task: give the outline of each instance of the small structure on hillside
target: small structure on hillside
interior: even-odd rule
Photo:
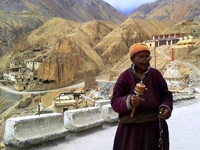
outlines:
[[[174,49],[172,49],[171,52],[171,59],[170,63],[169,63],[166,71],[163,76],[166,80],[166,81],[168,84],[169,89],[174,90],[176,89],[178,85],[180,86],[179,82],[180,83],[183,79],[183,76],[178,69],[178,66],[174,60]]]
[[[38,79],[37,74],[36,70],[37,71],[42,62],[42,60],[32,61],[26,62],[26,64],[25,64],[23,59],[21,58],[17,58],[13,60],[10,60],[9,67],[3,70],[3,79],[2,83],[4,83],[4,85],[11,85],[7,83],[12,83],[12,86],[14,83],[14,86],[15,90],[20,91],[22,91],[29,87],[29,90],[31,86],[34,86],[38,84]]]
[[[83,90],[79,90],[75,91],[72,93],[60,93],[58,97],[55,98],[52,102],[51,109],[53,109],[53,112],[64,113],[64,111],[69,110],[76,109],[80,108],[91,107],[95,106],[95,101],[103,98],[98,94],[100,94],[97,87],[95,89],[91,90],[90,90],[86,92]]]
[[[80,95],[84,95],[85,93],[85,91],[83,90],[77,90],[72,93],[74,99],[77,100],[82,96]]]
[[[161,46],[164,45],[171,45],[175,44],[179,41],[180,37],[181,37],[185,34],[181,33],[173,33],[171,34],[156,35],[153,36],[153,41],[155,41],[155,47]]]
[[[194,36],[190,34],[190,35],[187,36],[186,33],[171,33],[171,34],[155,35],[153,36],[152,40],[148,40],[146,43],[148,47],[158,47],[164,45],[172,45],[177,44],[177,48],[182,48],[187,47],[194,46],[195,42],[194,40]]]
[[[78,107],[76,99],[75,101],[73,95],[71,95],[68,93],[60,93],[60,95],[53,100],[52,104],[53,108],[53,112],[62,113],[67,110],[77,109]]]
[[[185,36],[182,38],[180,38],[178,43],[177,44],[176,48],[185,48],[189,47],[194,46],[195,42],[193,38],[193,36],[189,35],[191,36]]]
[[[10,60],[10,68],[23,68],[24,66],[24,62],[22,58],[17,58],[13,60]]]
[[[4,80],[15,81],[15,77],[21,74],[21,69],[19,68],[6,68],[8,69],[4,69],[3,72],[3,78]]]
[[[23,78],[18,78],[14,85],[15,90],[20,91],[21,91],[25,90],[27,86],[27,82],[24,81]]]
[[[91,76],[86,76],[85,79],[85,89],[89,89],[93,88],[96,84],[96,78]]]
[[[40,65],[42,64],[42,60],[38,60],[36,61],[27,61],[26,63],[26,67],[33,71],[38,70]]]
[[[95,105],[95,100],[90,97],[85,95],[81,95],[80,99],[78,101],[78,106],[79,108],[92,107]]]
[[[184,82],[188,80],[189,79],[184,79],[183,75],[179,72],[178,67],[174,60],[174,51],[172,48],[171,53],[171,62],[170,62],[166,71],[163,76],[165,78],[168,85],[169,90],[172,92],[173,92],[173,100],[175,101],[182,100],[186,100],[190,99],[195,98],[194,93],[194,89],[190,87],[190,85],[186,82]]]

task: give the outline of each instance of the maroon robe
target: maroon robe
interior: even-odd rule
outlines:
[[[158,146],[159,136],[159,125],[158,120],[145,123],[137,123],[125,124],[119,123],[115,137],[113,148],[113,150],[159,150]],[[148,89],[142,96],[146,100],[143,102],[137,107],[136,106],[135,115],[145,112],[153,111],[158,112],[159,108],[163,106],[167,107],[172,112],[173,101],[172,94],[168,89],[166,82],[159,71],[151,67],[149,71],[146,75],[143,81],[143,85],[144,83]],[[115,85],[113,92],[113,96],[111,100],[111,104],[114,110],[119,113],[119,117],[130,116],[131,112],[127,107],[127,98],[134,90],[136,84],[140,82],[140,79],[132,73],[131,69],[127,69],[120,75]],[[164,131],[163,136],[164,146],[164,150],[169,150],[169,142],[168,129],[166,121],[164,121]]]

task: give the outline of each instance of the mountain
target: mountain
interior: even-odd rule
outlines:
[[[129,17],[138,18],[148,19],[152,19],[161,20],[170,21],[174,23],[178,23],[184,20],[192,19],[195,17],[200,15],[200,1],[198,0],[158,0],[155,2],[151,3],[147,3],[143,5],[142,5],[129,14]]]
[[[32,31],[30,34],[18,39],[13,46],[13,50],[12,59],[22,58],[25,62],[28,61],[34,61],[41,60],[43,61],[38,71],[38,75],[41,80],[44,81],[54,82],[58,86],[63,86],[71,84],[78,80],[83,79],[87,75],[97,75],[102,69],[104,64],[102,58],[93,50],[93,46],[97,44],[102,38],[113,30],[117,25],[108,22],[98,21],[96,20],[83,23],[67,20],[60,18],[55,18],[48,21],[42,26],[36,30]]]
[[[30,1],[22,0],[24,1],[17,0],[19,1],[1,1],[1,6],[4,11],[12,10],[8,15],[19,14],[20,17],[24,16],[24,12],[31,22],[34,22],[33,26],[37,25],[37,29],[33,28],[26,33],[21,30],[14,30],[17,34],[13,37],[17,37],[12,44],[12,51],[0,60],[0,70],[4,69],[8,63],[10,59],[14,60],[19,58],[24,60],[24,62],[33,61],[42,61],[41,65],[36,73],[40,81],[45,82],[50,82],[53,87],[44,87],[40,86],[41,89],[49,88],[50,89],[69,85],[81,80],[87,75],[95,76],[103,72],[107,73],[116,71],[110,69],[120,62],[123,63],[121,59],[127,55],[130,46],[135,43],[147,40],[151,40],[153,35],[157,35],[169,32],[167,33],[179,32],[178,28],[185,29],[184,33],[191,31],[191,28],[197,28],[194,30],[198,31],[198,27],[194,26],[195,22],[188,24],[186,20],[174,26],[172,23],[165,21],[161,21],[150,19],[132,19],[131,17],[119,24],[115,22],[95,20],[85,22],[83,21],[74,21],[82,15],[93,14],[89,11],[100,12],[105,18],[109,16],[111,9],[114,13],[113,7],[102,1],[97,1],[96,6],[92,0],[88,1],[62,1],[62,5],[56,1],[40,1],[34,0]],[[149,4],[158,8],[167,4],[171,6],[172,0],[168,4],[168,1],[160,0],[159,1]],[[61,17],[64,12],[71,12],[74,17],[73,21],[65,18],[55,16],[59,14]],[[25,21],[16,17],[17,19],[10,23],[13,26],[20,27],[20,23]],[[79,5],[82,13],[76,16],[78,10],[76,10]],[[39,18],[41,24],[39,25],[35,18]],[[90,12],[84,13],[82,8]],[[90,17],[83,16],[83,20]],[[9,22],[9,17],[4,20]],[[122,69],[127,67],[129,65],[125,65]],[[114,72],[112,76],[113,76],[118,74]],[[194,5],[194,0],[190,1]],[[183,1],[184,4],[189,1]],[[4,33],[2,38],[6,37]],[[6,34],[10,36],[15,34]],[[104,12],[102,8],[106,8]],[[99,8],[95,10],[91,8]],[[37,17],[33,17],[33,13]],[[121,17],[117,15],[115,18]],[[176,1],[178,3],[181,1],[177,0]],[[66,9],[68,5],[70,8]],[[117,72],[121,71],[119,68]],[[46,13],[43,12],[47,9]],[[24,34],[20,34],[21,31]],[[12,43],[10,41],[6,43]],[[38,89],[38,87],[33,87]],[[159,4],[159,7],[156,4]]]
[[[96,20],[85,22],[77,22],[57,17],[50,20],[45,23],[37,29],[19,38],[14,42],[12,51],[4,56],[0,60],[0,73],[4,69],[8,67],[8,63],[12,60],[22,59],[24,62],[42,60],[42,63],[37,72],[38,79],[44,83],[42,85],[40,81],[39,86],[31,86],[28,90],[45,90],[58,88],[73,84],[79,81],[83,81],[86,76],[94,76],[104,74],[109,74],[113,77],[119,74],[121,70],[130,66],[130,60],[128,56],[129,48],[130,45],[136,42],[140,42],[151,39],[153,34],[162,34],[160,32],[174,26],[170,23],[153,20],[148,20],[128,18],[123,23],[118,26],[115,24],[108,22]],[[37,107],[37,94],[25,94],[21,93],[15,94],[9,94],[9,92],[2,89],[0,92],[0,101],[2,105],[0,107],[1,112],[0,113],[0,132],[3,133],[4,129],[4,121],[8,118],[15,115],[19,116],[24,115],[34,114]],[[52,103],[52,99],[61,93],[66,92],[66,88],[62,90],[54,91],[42,94],[42,101],[46,100],[45,107]],[[0,137],[1,142],[3,139],[3,134]],[[25,105],[21,108],[21,103]],[[116,70],[112,69],[114,65]],[[127,60],[127,64],[123,63]],[[119,67],[115,65],[119,63]]]
[[[56,17],[59,17],[65,19],[72,20],[78,22],[85,22],[93,20],[98,20],[107,21],[115,24],[119,24],[123,22],[127,17],[120,13],[113,7],[107,3],[102,0],[63,0],[61,1],[55,0],[6,0],[0,0],[0,33],[0,57],[7,53],[11,51],[13,42],[19,37],[28,33],[38,28],[48,21]]]
[[[129,47],[133,44],[138,42],[142,42],[148,40],[152,40],[153,35],[157,35],[162,33],[163,31],[168,29],[173,26],[173,24],[169,22],[162,22],[155,20],[147,20],[149,19],[144,20],[144,19],[129,18],[126,20],[105,37],[98,43],[94,47],[94,48],[97,52],[103,59],[105,63],[106,64],[112,66],[117,62],[125,55],[129,52]]]
[[[42,60],[42,63],[39,69],[36,73],[40,81],[46,82],[50,82],[53,87],[50,86],[46,87],[31,87],[38,90],[49,88],[50,89],[64,86],[72,84],[84,79],[87,76],[95,76],[102,72],[109,73],[114,64],[118,62],[121,58],[129,52],[130,45],[147,40],[151,40],[153,35],[161,34],[161,32],[173,26],[173,24],[168,22],[162,22],[154,20],[133,19],[129,18],[120,25],[118,26],[109,22],[101,21],[96,20],[82,23],[64,19],[62,18],[55,18],[48,21],[42,26],[28,34],[20,38],[17,39],[13,45],[13,50],[7,58],[7,61],[1,62],[0,67],[5,68],[6,64],[5,62],[9,63],[9,59],[16,60],[20,58],[24,60],[24,62]]]
[[[185,33],[183,37],[189,37],[187,36],[192,35],[194,39],[193,40],[195,44],[188,46],[179,47],[175,45],[172,45],[165,49],[165,53],[171,56],[171,50],[173,47],[174,51],[175,60],[179,60],[181,62],[186,62],[200,69],[200,21],[200,17],[195,17],[195,18],[188,20],[183,21],[174,25],[170,26],[166,24],[166,26],[169,26],[169,28],[165,30],[163,30],[162,34],[183,33]],[[115,63],[110,71],[110,77],[112,80],[112,78],[117,76],[123,71],[129,67],[130,67],[131,62],[130,64],[129,54],[125,54],[121,59],[119,59],[117,63]],[[155,65],[155,56],[154,49],[150,48],[151,53],[152,57],[151,64],[152,67],[156,67],[160,72],[163,73],[165,72],[168,64],[171,61],[158,53],[156,55],[156,66]],[[183,74],[187,77],[189,73],[191,68],[190,68],[182,63],[178,64],[178,66],[179,71],[180,69],[181,74]],[[196,73],[195,78],[200,75]]]
[[[182,61],[179,65],[180,72],[189,75],[190,69],[182,63],[183,62],[188,62],[200,69],[200,19],[198,16],[188,20],[182,20],[175,25],[169,21],[157,20],[126,17],[120,14],[111,6],[98,0],[94,1],[70,0],[55,1],[51,0],[47,1],[41,0],[5,0],[0,2],[0,16],[0,55],[4,55],[0,59],[0,75],[4,69],[8,67],[10,60],[14,60],[21,59],[25,62],[41,61],[41,65],[38,70],[34,72],[40,81],[38,85],[30,87],[29,90],[42,90],[53,89],[73,84],[79,81],[83,81],[86,76],[92,76],[109,74],[110,78],[116,77],[124,70],[130,67],[131,63],[129,57],[129,47],[135,43],[151,40],[153,35],[182,32],[188,35],[192,33],[194,35],[196,43],[191,47],[187,47],[174,49],[175,59]],[[8,117],[35,114],[38,103],[38,96],[42,96],[42,101],[45,99],[48,105],[52,103],[52,99],[56,97],[61,93],[66,91],[66,89],[44,93],[40,95],[34,94],[22,94],[24,93],[12,94],[8,91],[0,89],[0,111],[0,132],[3,133],[4,122]],[[152,55],[151,66],[154,67],[155,57],[157,64],[156,68],[163,73],[170,61],[160,54],[154,55],[154,49],[151,48]],[[172,5],[167,1],[161,0],[157,0],[156,4],[161,4]],[[164,51],[170,55],[170,49],[176,47],[173,45]],[[95,19],[100,13],[105,20]],[[145,16],[150,11],[145,8]],[[3,134],[0,134],[0,141],[3,140]],[[193,0],[188,1],[199,6]],[[78,21],[75,19],[81,19],[83,14],[83,21]],[[153,5],[157,9],[161,9],[157,5]],[[88,8],[92,11],[87,12]],[[72,18],[63,18],[67,16]],[[152,4],[145,4],[148,6]],[[24,103],[23,107],[20,106]],[[73,12],[69,11],[73,9]],[[181,2],[178,0],[176,2]],[[102,3],[102,5],[97,4]]]
[[[7,0],[3,1],[0,1],[1,17],[1,21],[4,22],[8,22],[13,19],[13,23],[28,23],[23,21],[36,19],[41,20],[39,21],[45,22],[55,17],[59,17],[70,20],[84,22],[92,20],[99,20],[108,21],[113,23],[118,24],[124,21],[127,17],[122,14],[119,12],[113,7],[107,3],[102,0],[61,0],[63,1],[51,0],[46,1],[44,0]]]

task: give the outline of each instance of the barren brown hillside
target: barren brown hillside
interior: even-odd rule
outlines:
[[[79,80],[83,80],[87,75],[94,76],[98,74],[104,67],[104,63],[101,57],[97,54],[93,48],[99,41],[113,30],[117,25],[108,22],[98,21],[85,22],[85,23],[76,22],[59,18],[54,18],[46,23],[42,26],[28,35],[25,36],[18,39],[14,45],[12,55],[5,61],[1,63],[4,64],[9,63],[9,59],[13,59],[22,58],[24,62],[29,61],[33,61],[42,60],[43,62],[41,66],[38,71],[39,79],[53,83],[53,87],[48,86],[48,88],[52,88],[59,87],[72,84]],[[45,87],[40,86],[39,89],[44,89]],[[2,68],[7,68],[5,64]],[[33,86],[31,89],[35,89]]]
[[[99,21],[95,21],[84,23],[83,24],[69,21],[58,18],[55,18],[37,30],[26,36],[21,38],[15,46],[12,54],[8,55],[2,59],[0,59],[0,65],[1,69],[6,66],[1,64],[7,64],[11,58],[19,57],[19,56],[25,60],[33,60],[37,58],[44,58],[43,63],[39,71],[39,76],[43,77],[43,80],[54,80],[60,82],[65,82],[66,76],[72,84],[76,81],[71,79],[83,79],[85,73],[95,73],[92,75],[102,74],[106,73],[110,78],[116,77],[124,70],[130,67],[131,63],[129,57],[128,50],[128,46],[136,42],[143,40],[147,40],[147,37],[151,39],[151,35],[156,34],[161,34],[164,29],[166,29],[166,33],[182,31],[186,33],[190,32],[191,27],[195,27],[195,31],[199,31],[199,18],[181,23],[175,26],[171,26],[171,24],[151,20],[129,19],[119,26],[114,25],[110,23]],[[0,110],[4,110],[0,116],[0,127],[3,127],[6,119],[17,115],[24,115],[35,114],[37,109],[36,94],[25,94],[17,95],[1,90],[1,106]],[[189,62],[200,68],[199,57],[199,36],[198,32],[195,32],[195,44],[193,47],[180,49],[175,49],[175,59]],[[66,90],[59,90],[61,91],[51,92],[47,94],[41,94],[42,98],[45,102],[45,107],[51,104],[52,99],[56,97],[61,92],[66,92]],[[162,72],[166,70],[166,66],[170,60],[167,59],[161,55],[157,54],[156,58],[157,60],[157,64],[156,68]],[[190,69],[185,66],[180,64],[180,69],[182,73]],[[155,58],[152,54],[151,66],[155,68],[154,63]],[[26,108],[21,108],[18,106],[22,103],[26,103]],[[167,48],[166,53],[170,54],[170,49],[174,46]],[[31,103],[27,105],[26,100],[28,103],[31,97],[32,101]],[[83,66],[75,70],[71,67],[78,67]],[[63,29],[61,33],[56,29]],[[182,27],[185,30],[177,30]],[[52,87],[50,83],[49,88],[56,88]],[[143,39],[141,33],[145,35]],[[168,26],[171,29],[167,30]],[[8,103],[7,99],[11,100]],[[153,55],[153,49],[151,49],[152,53]]]
[[[166,29],[163,33],[165,34],[174,33],[185,33],[187,37],[187,35],[193,35],[199,37],[200,35],[200,21],[199,17],[195,17],[195,18],[183,21],[180,22],[175,25],[167,30]]]
[[[102,39],[94,48],[97,52],[103,59],[106,64],[111,66],[111,67],[116,63],[125,55],[129,52],[129,47],[133,44],[138,42],[142,42],[146,40],[152,40],[153,35],[161,34],[163,31],[168,29],[173,26],[173,24],[169,22],[162,22],[155,20],[151,20],[137,19],[129,18],[125,21],[109,34]]]
[[[129,16],[134,18],[153,19],[165,21],[170,21],[176,23],[178,23],[184,20],[192,19],[193,18],[200,15],[200,7],[199,0],[157,0],[157,1],[150,3],[149,3],[142,5],[133,11]]]
[[[99,76],[112,80],[113,78],[118,76],[121,72],[130,67],[131,63],[129,57],[129,47],[133,44],[139,42],[145,42],[152,39],[153,35],[182,32],[184,33],[194,35],[195,39],[195,44],[190,47],[176,49],[174,45],[167,48],[164,52],[170,55],[170,49],[174,47],[175,58],[181,62],[188,62],[200,69],[200,21],[199,17],[193,18],[194,15],[199,15],[199,10],[197,0],[188,1],[184,0],[183,4],[179,5],[180,0],[159,0],[153,4],[145,4],[145,11],[141,6],[141,11],[145,12],[142,17],[150,17],[162,20],[182,21],[175,25],[169,22],[160,21],[151,19],[137,19],[129,18],[125,20],[125,16],[118,14],[115,9],[106,3],[103,4],[103,7],[98,7],[94,0],[87,1],[81,0],[76,3],[71,0],[58,1],[53,10],[50,2],[57,2],[52,0],[48,1],[39,1],[36,6],[24,0],[27,5],[23,5],[22,1],[18,1],[0,2],[2,10],[12,9],[15,5],[20,10],[14,9],[16,11],[9,14],[2,19],[16,18],[4,27],[9,30],[0,38],[0,44],[7,46],[5,56],[0,58],[0,74],[2,74],[4,69],[9,67],[9,61],[19,58],[25,61],[43,61],[38,71],[34,71],[35,75],[41,83],[39,86],[32,86],[29,90],[39,90],[55,89],[83,81],[86,76]],[[38,96],[40,96],[45,107],[50,106],[54,98],[58,96],[61,92],[68,92],[69,90],[64,89],[44,93],[39,95],[35,93],[13,93],[6,90],[0,89],[0,134],[0,143],[2,140],[5,120],[10,117],[26,115],[35,115],[37,112]],[[170,60],[159,54],[154,56],[154,49],[151,48],[152,55],[151,66],[155,67],[155,57],[157,63],[156,68],[162,72],[166,71],[167,65]],[[179,66],[181,73],[188,75],[190,68],[180,63]],[[56,16],[62,15],[73,10],[76,10],[67,16],[69,20],[51,15],[56,11]],[[84,15],[83,20],[90,19],[93,21],[84,22],[82,21],[72,21],[72,17],[79,19]],[[191,16],[192,19],[185,21],[181,20]],[[93,13],[96,7],[101,13]],[[67,11],[58,11],[61,6]],[[38,10],[41,5],[47,8]],[[27,17],[34,19],[27,22]],[[27,26],[21,26],[24,21]],[[12,43],[12,49],[7,47]],[[157,2],[161,3],[163,5],[157,5]],[[179,13],[183,10],[183,16]],[[108,21],[100,21],[101,18]],[[84,11],[87,7],[89,12]],[[80,8],[82,3],[86,4]],[[8,87],[14,89],[13,85]],[[108,20],[112,19],[113,24]],[[61,4],[61,2],[65,2],[63,6]],[[0,52],[2,52],[2,47],[0,47]],[[101,0],[97,2],[103,3]],[[184,13],[188,8],[188,12]],[[12,37],[20,37],[14,39]],[[0,26],[1,29],[5,28]]]
[[[0,34],[0,57],[6,54],[12,50],[12,46],[13,42],[23,35],[23,36],[40,27],[45,23],[53,18],[58,17],[65,19],[72,20],[78,22],[86,22],[90,21],[95,20],[107,21],[118,25],[124,21],[127,17],[122,14],[109,4],[101,0],[63,0],[59,1],[51,0],[43,0],[45,1],[37,0],[7,0],[5,1],[0,1]]]
[[[84,23],[80,23],[59,18],[54,18],[46,23],[42,26],[28,35],[18,39],[13,47],[13,53],[10,59],[14,59],[21,57],[25,61],[34,61],[41,60],[43,61],[38,71],[38,78],[44,82],[51,82],[53,86],[47,86],[50,88],[60,87],[72,84],[84,79],[85,76],[95,76],[102,72],[108,73],[115,63],[119,61],[122,57],[128,53],[130,45],[147,40],[151,40],[154,34],[159,34],[163,31],[174,25],[170,23],[153,20],[134,19],[130,18],[119,26],[113,24],[108,22],[98,21],[92,21]],[[48,87],[39,86],[41,87],[32,87],[29,89],[44,89]]]

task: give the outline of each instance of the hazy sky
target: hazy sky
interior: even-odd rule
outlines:
[[[129,13],[133,11],[131,10],[133,10],[139,6],[143,4],[148,3],[154,2],[157,0],[103,0],[108,3],[117,9],[124,14],[128,14]]]

